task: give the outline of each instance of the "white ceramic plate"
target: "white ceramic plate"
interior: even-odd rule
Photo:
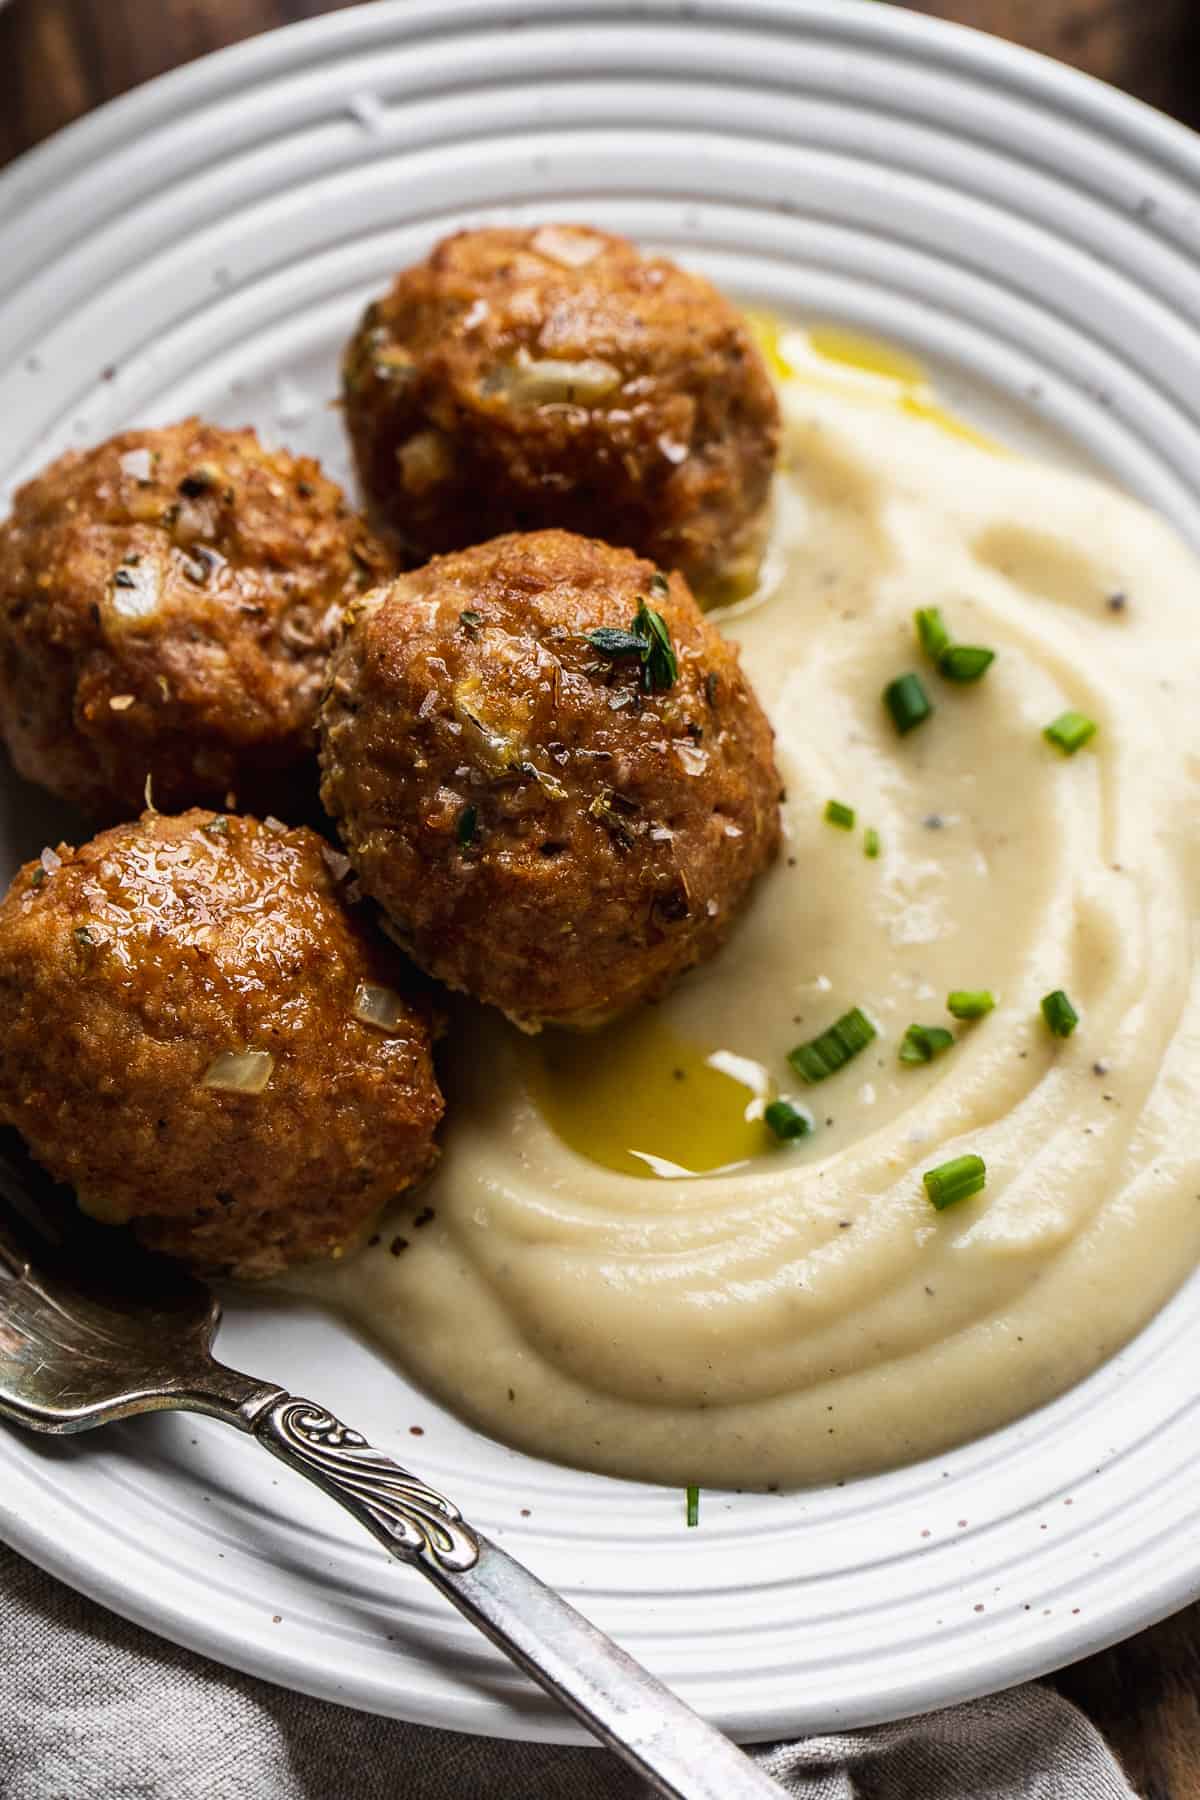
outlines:
[[[951,401],[1016,441],[1100,465],[1200,541],[1200,198],[1200,140],[1111,91],[996,41],[858,0],[521,0],[385,0],[250,42],[153,84],[74,127],[0,179],[0,488],[64,446],[197,410],[319,454],[345,472],[333,397],[337,351],[367,296],[444,231],[468,221],[578,217],[626,231],[708,271],[730,292],[902,341],[933,364]],[[1101,1646],[1200,1595],[1200,1528],[1196,1516],[1200,1281],[1192,1280],[1144,1334],[1089,1381],[1028,1420],[938,1461],[840,1488],[786,1496],[705,1494],[701,1530],[684,1530],[682,1495],[553,1468],[482,1439],[413,1390],[376,1352],[315,1311],[243,1301],[232,1304],[219,1346],[226,1359],[321,1399],[459,1500],[469,1515],[586,1610],[706,1714],[747,1739],[873,1721],[995,1689]],[[79,1588],[169,1637],[299,1689],[438,1726],[568,1741],[574,1730],[429,1590],[248,1443],[208,1422],[161,1415],[72,1442],[0,1434],[0,1535]],[[0,791],[0,844],[9,865],[56,833],[52,808],[9,778]]]

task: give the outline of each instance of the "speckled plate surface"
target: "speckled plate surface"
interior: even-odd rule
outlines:
[[[950,401],[1013,441],[1095,465],[1157,506],[1199,546],[1200,141],[1118,94],[998,42],[860,0],[543,0],[378,0],[199,62],[95,114],[0,177],[0,490],[64,446],[197,410],[319,454],[346,472],[333,398],[337,350],[368,294],[445,230],[470,221],[583,217],[667,249],[745,297],[899,340],[931,362]],[[433,1482],[712,1718],[746,1739],[880,1720],[997,1688],[1100,1647],[1200,1595],[1197,1475],[1200,1281],[1192,1280],[1140,1338],[1084,1384],[1026,1421],[937,1461],[840,1488],[789,1495],[705,1495],[701,1530],[685,1531],[681,1495],[544,1465],[484,1439],[441,1411],[332,1318],[270,1301],[232,1303],[219,1345],[226,1359],[323,1400]],[[71,1442],[0,1433],[0,1536],[79,1588],[170,1638],[304,1691],[443,1727],[568,1740],[574,1729],[423,1584],[247,1443],[210,1422],[162,1415]],[[62,828],[48,803],[6,775],[0,785],[3,872]]]

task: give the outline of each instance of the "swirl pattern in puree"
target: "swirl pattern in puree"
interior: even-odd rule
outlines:
[[[651,1014],[590,1045],[529,1044],[478,1011],[458,1018],[445,1155],[418,1216],[399,1211],[371,1249],[298,1282],[366,1324],[430,1390],[488,1432],[543,1456],[633,1478],[741,1486],[839,1479],[934,1453],[1040,1405],[1113,1353],[1169,1295],[1200,1254],[1200,1137],[1189,1119],[1200,1076],[1200,992],[1193,972],[1198,860],[1193,798],[1199,765],[1200,569],[1167,527],[1135,503],[1087,478],[1016,459],[950,431],[903,369],[879,385],[797,375],[784,337],[778,360],[788,424],[777,527],[762,588],[723,615],[775,725],[786,794],[787,849],[725,951]],[[785,1052],[859,1004],[880,1030],[856,1061],[807,1094],[816,1129],[797,1145],[772,1148],[760,1114],[771,1091],[796,1093]],[[924,665],[913,639],[913,609],[940,605],[957,638],[998,652],[984,680],[956,688]],[[992,988],[998,1006],[929,1067],[901,1066],[896,1049],[908,1023],[945,1024],[948,989]],[[922,1171],[967,1150],[986,1158],[986,1192],[939,1215],[925,1198]],[[887,681],[917,668],[936,708],[921,729],[898,738],[879,700]],[[1089,747],[1068,758],[1046,743],[1041,729],[1067,707],[1089,714],[1100,727]],[[1082,1015],[1068,1041],[1050,1036],[1038,1003],[1061,986]],[[823,822],[829,797],[856,808],[854,833]],[[879,831],[881,856],[863,855],[864,825]]]

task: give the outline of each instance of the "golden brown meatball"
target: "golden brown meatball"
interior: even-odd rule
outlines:
[[[83,1209],[108,1222],[132,1222],[144,1242],[206,1269],[264,1277],[299,1259],[339,1254],[385,1201],[417,1180],[431,1164],[442,1101],[432,1070],[428,1020],[395,991],[397,957],[338,897],[346,862],[308,828],[275,830],[251,818],[192,811],[176,818],[152,813],[104,832],[77,850],[64,846],[21,868],[0,908],[0,1119],[20,1130],[33,1154],[55,1178],[73,1185]]]
[[[532,230],[468,230],[441,242],[426,262],[400,273],[387,295],[370,307],[344,358],[344,397],[360,480],[377,524],[389,527],[405,551],[417,558],[481,541],[497,532],[556,526],[627,545],[705,589],[757,560],[780,428],[773,387],[741,316],[707,282],[662,258],[643,257],[627,240],[588,229],[554,225]]]
[[[680,575],[664,578],[630,552],[561,532],[507,536],[433,562],[356,603],[331,664],[331,685],[321,713],[323,795],[366,890],[386,909],[418,964],[445,982],[495,1005],[527,1029],[544,1022],[592,1024],[664,990],[683,970],[714,953],[755,877],[778,848],[778,786],[770,727],[740,668],[736,652],[704,618]],[[652,631],[655,614],[666,626],[670,651]]]
[[[130,816],[141,809],[148,773],[158,805],[220,804],[231,790],[243,804],[287,811],[299,764],[313,755],[312,727],[325,661],[340,613],[350,598],[390,572],[387,559],[313,459],[263,449],[252,430],[223,430],[192,419],[165,429],[126,432],[87,452],[69,452],[17,492],[12,515],[0,528],[0,725],[17,770],[100,817]]]

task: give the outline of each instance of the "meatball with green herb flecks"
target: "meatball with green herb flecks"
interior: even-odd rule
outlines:
[[[152,813],[104,832],[75,850],[63,844],[20,869],[0,907],[0,1121],[19,1130],[34,1157],[58,1180],[72,1185],[84,1210],[106,1223],[131,1224],[146,1243],[205,1271],[267,1277],[295,1261],[341,1255],[385,1202],[420,1179],[432,1164],[442,1101],[432,1068],[429,1014],[406,996],[403,960],[346,899],[347,861],[312,830],[197,810],[174,817]]]
[[[779,412],[772,383],[741,314],[704,279],[612,235],[581,226],[549,224],[536,228],[463,231],[439,244],[425,261],[398,274],[390,291],[369,308],[343,359],[344,406],[361,483],[377,526],[388,529],[411,560],[459,548],[505,531],[560,527],[631,547],[666,569],[679,568],[705,599],[725,582],[746,582],[759,556],[779,435]]]
[[[17,491],[11,516],[0,525],[0,727],[17,770],[103,820],[135,815],[148,784],[159,806],[240,804],[291,815],[312,768],[314,717],[328,652],[345,603],[390,572],[390,560],[313,460],[263,448],[252,430],[226,430],[193,419],[162,429],[128,431],[90,450],[69,452]]]
[[[730,645],[702,615],[681,576],[666,577],[631,552],[561,531],[511,535],[433,561],[354,603],[321,712],[322,794],[364,888],[389,914],[399,941],[428,973],[497,1007],[528,1030],[547,1022],[593,1025],[665,990],[677,976],[718,949],[756,877],[778,849],[780,789],[769,725]]]

